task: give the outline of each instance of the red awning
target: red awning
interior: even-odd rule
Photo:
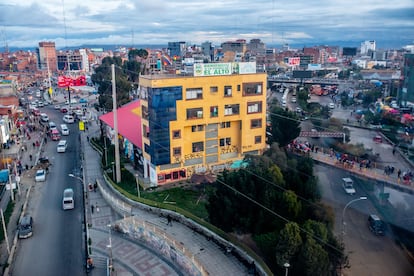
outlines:
[[[141,110],[140,99],[127,104],[117,109],[118,123],[118,132],[127,139],[138,148],[142,149],[142,142],[141,119]],[[100,121],[101,120],[109,126],[113,128],[114,124],[113,112],[109,112],[99,117]]]

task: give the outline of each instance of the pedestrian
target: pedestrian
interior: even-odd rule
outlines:
[[[169,213],[167,216],[167,225],[173,226],[172,225],[172,219]]]
[[[30,154],[29,157],[30,161],[32,161],[32,154]]]
[[[98,186],[96,182],[95,182],[93,186],[94,192],[96,192]]]
[[[398,168],[397,175],[398,179],[400,179],[401,174],[401,170],[399,169]]]
[[[94,211],[94,205],[92,203],[91,208],[91,212],[93,215]]]
[[[97,213],[99,213],[99,209],[98,204],[96,201],[95,208]]]

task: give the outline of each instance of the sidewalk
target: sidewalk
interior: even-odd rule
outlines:
[[[319,151],[317,152],[311,152],[310,155],[313,160],[348,171],[349,173],[361,176],[383,182],[387,184],[392,187],[405,191],[409,193],[414,193],[414,187],[412,182],[404,182],[402,177],[398,178],[396,170],[393,174],[385,174],[383,169],[375,168],[360,168],[358,163],[356,163],[351,167],[345,165],[338,161],[335,156],[330,156],[330,154],[326,152]],[[408,167],[400,164],[401,169]]]
[[[6,157],[10,156],[20,161],[22,165],[19,188],[14,191],[15,196],[14,201],[15,205],[7,227],[7,232],[10,252],[13,253],[16,241],[17,226],[21,215],[24,210],[29,194],[29,190],[34,183],[34,177],[37,170],[31,167],[35,165],[41,153],[43,145],[43,138],[39,130],[30,133],[31,139],[23,138],[20,143],[11,145],[10,148],[2,150],[2,154]],[[0,266],[7,265],[10,254],[7,246],[6,239],[0,244]],[[5,211],[11,199],[11,192],[7,189],[2,196],[0,202],[0,208]],[[39,147],[31,145],[33,141],[41,141],[40,146]],[[25,146],[25,151],[22,151],[22,146]],[[14,166],[12,166],[12,174],[14,171]],[[14,176],[12,176],[13,183],[15,180]],[[26,171],[26,165],[30,168]],[[32,156],[32,160],[30,160],[30,155]],[[4,270],[0,267],[0,271]]]

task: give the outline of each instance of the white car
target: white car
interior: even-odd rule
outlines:
[[[67,141],[65,140],[60,140],[57,146],[57,151],[58,153],[62,153],[66,152],[67,146]]]
[[[36,171],[35,180],[37,182],[42,182],[46,180],[46,174],[45,170],[41,169],[42,170],[38,170]]]
[[[45,113],[41,113],[40,116],[41,121],[44,122],[49,122],[49,118],[47,114]]]
[[[329,107],[330,109],[334,109],[335,108],[335,104],[333,103],[329,103]]]
[[[72,123],[74,123],[74,117],[71,115],[66,114],[66,115],[63,116],[63,122],[71,124]]]
[[[352,179],[347,177],[348,178],[342,178],[342,185],[345,192],[350,195],[354,195],[356,192],[354,187],[353,186],[353,181]]]
[[[291,100],[292,103],[296,103],[297,101],[296,97],[292,97]]]

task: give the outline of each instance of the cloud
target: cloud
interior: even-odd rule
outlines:
[[[170,41],[186,41],[195,45],[208,40],[218,45],[226,40],[259,38],[268,44],[276,44],[289,43],[293,44],[326,43],[342,40],[356,41],[371,40],[393,40],[397,42],[403,38],[414,41],[414,9],[411,0],[399,0],[397,4],[384,0],[356,0],[338,1],[318,0],[314,1],[268,0],[249,1],[245,0],[212,1],[162,0],[143,1],[139,0],[109,0],[105,1],[79,0],[64,1],[48,0],[39,1],[31,0],[8,0],[8,4],[0,4],[1,15],[0,20],[1,41],[6,40],[9,46],[26,47],[36,47],[41,40],[55,41],[57,47],[74,46],[85,44],[115,44],[119,45],[142,44],[166,44]]]

